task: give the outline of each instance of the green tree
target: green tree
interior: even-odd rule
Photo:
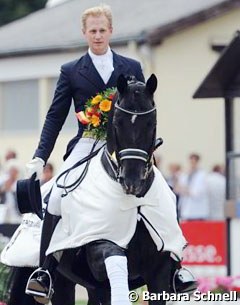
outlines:
[[[40,9],[44,7],[47,1],[48,0],[0,0],[0,26],[1,26],[15,20],[23,17],[29,14],[30,13]]]

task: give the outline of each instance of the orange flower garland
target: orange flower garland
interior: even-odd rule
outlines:
[[[104,91],[105,92],[99,93],[94,97],[87,100],[84,111],[81,111],[75,114],[80,122],[88,128],[86,128],[90,133],[90,135],[95,137],[99,139],[106,139],[106,129],[108,118],[108,113],[111,108],[113,98],[115,94],[116,90],[115,88],[109,88]]]

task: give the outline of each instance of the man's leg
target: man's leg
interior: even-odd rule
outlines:
[[[173,259],[173,264],[172,277],[171,288],[172,292],[177,293],[186,293],[191,294],[196,290],[198,285],[196,280],[191,272],[187,269],[182,267],[180,262]]]
[[[54,292],[53,287],[53,285],[55,277],[56,269],[58,265],[58,261],[56,260],[52,254],[48,256],[47,256],[44,262],[43,266],[34,271],[30,277],[27,284],[26,288],[26,292],[28,295],[32,295],[36,301],[42,304],[48,304]]]
[[[56,259],[52,256],[47,256],[45,261],[42,267],[42,270],[48,270],[50,274],[53,274],[52,280],[53,280],[55,288],[55,292],[52,297],[51,301],[53,305],[75,305],[75,283],[74,283],[66,278],[60,273],[55,270],[58,263]],[[38,272],[38,277],[31,280],[28,285],[28,290],[32,290],[32,293],[28,293],[33,296],[38,303],[47,304],[50,300],[51,296],[47,297],[49,290],[50,284],[49,277],[45,275],[45,273]],[[38,295],[36,295],[36,292],[44,292],[45,296],[41,297]],[[31,297],[32,303],[27,303],[22,305],[35,305],[35,301]],[[15,305],[15,302],[14,304],[8,304],[10,305]],[[18,304],[16,302],[16,305],[20,305],[22,304]],[[24,289],[26,285],[25,282]]]
[[[46,304],[48,303],[54,291],[53,287],[55,276],[55,272],[58,265],[58,261],[56,259],[52,254],[45,257],[45,253],[49,245],[52,235],[57,224],[60,218],[60,217],[51,214],[46,211],[46,212],[43,224],[41,240],[40,257],[40,265],[41,267],[37,269],[37,271],[32,274],[29,279],[26,288],[26,293],[33,296],[39,303]]]

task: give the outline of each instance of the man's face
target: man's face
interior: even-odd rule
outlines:
[[[112,28],[111,28],[107,19],[104,15],[99,15],[101,16],[89,16],[86,21],[86,26],[83,30],[83,33],[89,46],[91,50],[94,54],[99,55],[105,54],[109,45],[109,41],[111,37],[112,33]]]

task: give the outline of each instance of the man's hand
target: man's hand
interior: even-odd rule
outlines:
[[[30,178],[35,172],[36,174],[36,180],[40,180],[41,177],[43,172],[43,168],[45,164],[44,160],[40,159],[42,158],[35,157],[35,158],[30,161],[30,162],[26,164],[27,177]]]

